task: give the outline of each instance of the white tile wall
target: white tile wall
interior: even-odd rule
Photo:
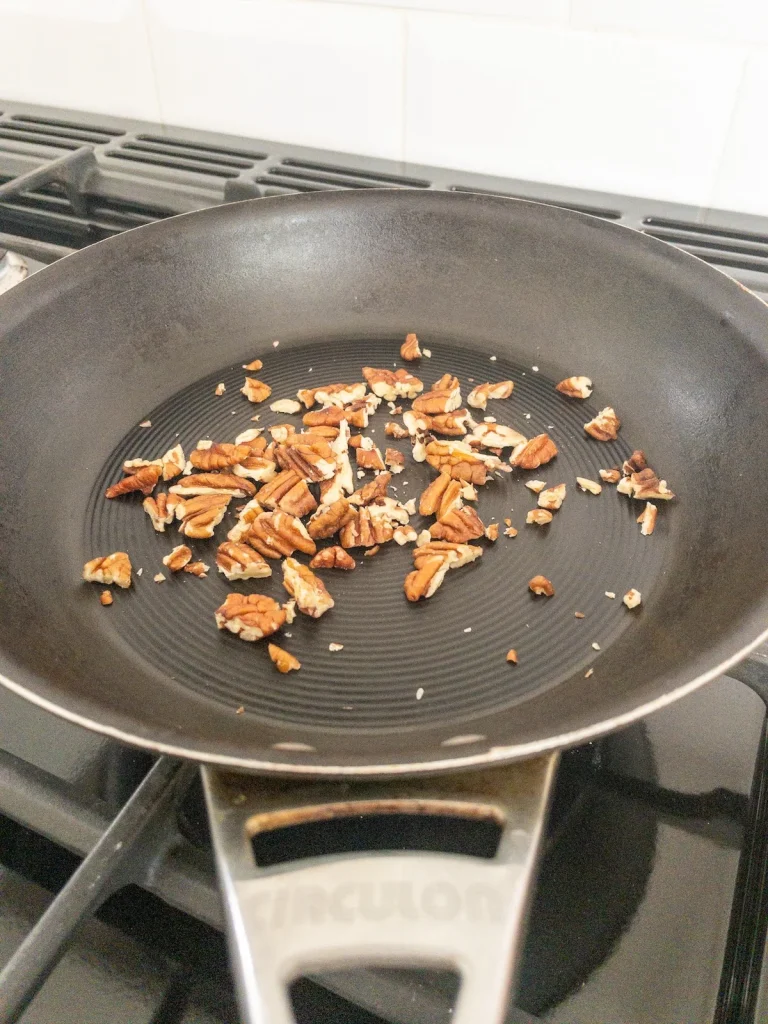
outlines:
[[[768,214],[768,144],[763,124],[768,88],[768,0],[448,0],[0,0],[0,97],[124,115],[309,145]]]
[[[0,96],[25,101],[132,117],[158,119],[160,115],[141,0],[0,0]]]

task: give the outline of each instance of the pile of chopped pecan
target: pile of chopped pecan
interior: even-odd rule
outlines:
[[[535,471],[558,456],[557,443],[545,432],[530,438],[490,416],[476,423],[471,410],[486,410],[488,402],[511,398],[515,384],[510,379],[473,385],[462,408],[462,381],[448,372],[428,386],[406,368],[362,366],[360,381],[320,384],[275,399],[269,409],[298,419],[263,428],[250,426],[231,441],[202,439],[187,457],[178,443],[156,459],[128,459],[122,466],[123,476],[104,492],[108,500],[138,493],[154,530],[163,534],[175,521],[184,541],[212,540],[235,499],[234,518],[217,541],[216,567],[228,582],[268,578],[279,561],[283,585],[291,599],[283,604],[264,594],[232,592],[215,612],[216,625],[248,642],[270,637],[300,614],[317,619],[334,608],[334,599],[316,570],[354,570],[356,549],[369,558],[394,541],[396,546],[412,545],[413,570],[404,577],[405,598],[412,603],[433,596],[449,572],[481,559],[483,548],[471,542],[498,540],[499,522],[484,523],[475,506],[479,490],[506,473]],[[651,535],[656,523],[656,499],[669,500],[675,495],[647,462],[644,452],[637,450],[620,467],[599,470],[600,479],[623,495],[646,502],[638,521],[643,535]],[[386,437],[410,442],[412,460],[434,469],[434,477],[418,498],[400,501],[392,477],[406,469],[406,455],[396,447],[381,449],[366,428],[381,402],[387,402],[390,417],[384,431]],[[88,561],[82,573],[87,581],[126,588],[132,584],[132,567],[127,553],[117,552]],[[524,485],[538,496],[537,505],[527,513],[526,522],[545,527],[565,501],[567,486],[529,478]],[[209,566],[195,559],[191,546],[180,542],[161,559],[172,577],[183,572],[205,578]],[[583,427],[597,442],[616,440],[621,423],[613,407],[606,406]],[[593,383],[587,376],[570,376],[555,386],[568,399],[588,399]],[[271,385],[248,375],[241,390],[250,403],[264,403],[272,394]],[[280,673],[298,670],[301,663],[287,650],[269,643],[269,656]],[[409,363],[431,355],[411,333],[400,347],[400,358]],[[533,595],[553,597],[555,590],[550,580],[538,574],[526,584]],[[577,475],[579,489],[600,496],[602,483]],[[434,520],[419,532],[410,521],[418,505],[418,514]],[[633,588],[623,598],[627,608],[638,608],[641,595]],[[513,538],[518,532],[507,517],[503,534]],[[260,359],[243,365],[249,373],[263,369]],[[106,606],[113,602],[111,591],[103,591],[99,599]],[[511,649],[506,660],[517,664],[517,652]],[[167,575],[158,571],[153,579],[165,582]],[[342,651],[344,644],[333,643],[329,650]],[[226,389],[221,383],[214,392],[222,396]]]

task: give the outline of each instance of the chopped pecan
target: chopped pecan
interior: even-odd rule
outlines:
[[[402,546],[408,543],[416,542],[417,538],[417,534],[415,529],[411,525],[400,526],[395,529],[393,535],[393,539],[398,545]]]
[[[576,478],[578,486],[584,491],[596,495],[600,494],[602,490],[602,486],[597,482],[587,478],[577,476]]]
[[[513,449],[510,459],[511,465],[526,470],[536,469],[550,461],[557,455],[558,450],[554,442],[548,434],[544,433],[536,436],[524,444],[520,444]]]
[[[129,556],[124,552],[115,552],[107,556],[98,557],[87,562],[83,569],[83,577],[84,581],[108,585],[114,584],[122,588],[130,588],[132,568]]]
[[[531,591],[538,596],[552,597],[555,593],[553,585],[547,578],[542,575],[537,575],[530,580],[528,586]]]
[[[431,597],[441,584],[448,570],[466,565],[482,555],[482,549],[472,545],[436,541],[426,543],[414,549],[413,556],[415,570],[406,576],[404,587],[407,599],[412,602]]]
[[[400,357],[406,361],[413,361],[422,357],[422,352],[420,348],[418,339],[416,333],[408,333],[400,349]]]
[[[621,493],[628,493],[634,498],[640,500],[658,499],[663,500],[670,500],[675,497],[674,493],[669,489],[665,480],[660,480],[653,469],[647,467],[641,471],[633,473],[618,486]],[[628,488],[625,482],[628,478],[629,483]]]
[[[339,428],[339,435],[331,444],[337,471],[332,480],[321,482],[320,488],[321,499],[324,504],[331,504],[339,498],[354,491],[354,480],[348,452],[348,445],[350,437],[349,424],[343,420]]]
[[[227,541],[220,545],[217,551],[216,561],[219,570],[229,581],[256,578],[264,578],[272,575],[272,569],[263,557],[246,544]]]
[[[648,465],[645,453],[641,450],[634,450],[630,458],[624,461],[622,467],[623,473],[628,476],[635,473],[639,473],[646,469]]]
[[[364,470],[382,471],[386,468],[379,448],[375,445],[371,438],[364,437],[360,445],[356,450],[356,464]]]
[[[265,512],[257,517],[243,539],[268,559],[292,555],[296,549],[313,556],[317,549],[314,541],[310,536],[300,519],[280,510]]]
[[[551,512],[545,509],[536,508],[528,512],[526,518],[526,523],[536,525],[542,526],[550,524],[553,520],[553,516]]]
[[[247,397],[249,401],[256,404],[265,401],[271,394],[271,387],[255,378],[250,377],[246,377],[244,385],[240,391]]]
[[[448,471],[441,471],[438,477],[433,480],[422,493],[419,500],[419,514],[424,515],[436,515],[440,518],[446,515],[451,511],[461,507],[461,495],[462,487],[461,482],[453,479]]]
[[[307,525],[309,536],[315,540],[328,538],[334,535],[337,531],[354,517],[354,512],[350,507],[349,501],[343,496],[328,505],[321,505],[309,521]]]
[[[530,480],[525,483],[526,488],[537,494],[541,493],[546,487],[546,482],[539,480]]]
[[[277,471],[276,464],[266,449],[263,454],[253,454],[248,457],[240,464],[233,467],[233,472],[235,476],[264,483],[273,479]]]
[[[384,456],[384,461],[394,475],[402,472],[405,466],[405,456],[398,450],[391,448],[386,448]]]
[[[263,365],[262,361],[258,359],[255,359],[247,364],[242,364],[242,368],[248,371],[255,372],[262,369]]]
[[[402,505],[390,498],[380,498],[376,504],[353,509],[354,515],[342,528],[339,535],[339,542],[343,548],[370,547],[388,542],[393,539],[396,524],[407,525],[409,517]]]
[[[105,494],[106,498],[114,498],[140,490],[146,497],[151,494],[162,473],[162,465],[152,464],[140,468],[135,472],[125,476],[122,480],[106,489]]]
[[[268,428],[270,435],[275,442],[282,444],[286,443],[288,439],[296,433],[296,429],[293,424],[285,423],[281,423]]]
[[[357,490],[350,497],[348,502],[352,505],[365,506],[373,503],[379,499],[386,497],[392,474],[388,472],[381,472],[373,479]]]
[[[621,472],[616,468],[609,469],[599,469],[599,477],[605,482],[615,484],[619,482],[621,478]]]
[[[222,382],[216,385],[216,387],[214,392],[217,397],[221,397],[226,391],[226,385]]]
[[[423,389],[423,382],[403,368],[399,368],[394,372],[387,369],[380,369],[369,367],[363,367],[362,372],[372,392],[378,397],[393,402],[400,398],[414,399]]]
[[[277,413],[284,414],[296,414],[302,409],[301,403],[291,399],[280,399],[270,404],[270,410]]]
[[[187,536],[194,539],[204,539],[213,537],[215,528],[221,521],[231,500],[231,496],[227,494],[203,494],[183,500],[178,502],[175,509],[176,518],[182,521],[178,531]]]
[[[474,408],[486,410],[488,399],[504,399],[510,396],[514,388],[514,382],[510,380],[506,380],[496,384],[486,383],[479,385],[472,390],[468,396],[467,400],[469,405]]]
[[[189,460],[193,467],[206,473],[226,469],[241,463],[253,454],[250,444],[244,444],[238,445],[225,443],[223,444],[213,444],[209,447],[203,448],[199,447],[191,452]]]
[[[609,441],[616,440],[621,423],[613,408],[611,407],[605,407],[590,421],[584,425],[584,430],[596,440],[605,442]]]
[[[283,585],[290,595],[295,598],[298,610],[313,618],[318,618],[334,606],[334,600],[328,592],[322,580],[306,566],[291,557],[287,557],[282,563],[283,575]]]
[[[642,596],[640,592],[633,588],[632,588],[623,596],[623,602],[628,609],[633,609],[639,606],[642,600]]]
[[[205,577],[210,567],[205,563],[201,561],[196,561],[194,562],[190,562],[182,568],[184,572],[198,577]]]
[[[164,565],[170,569],[174,573],[179,571],[189,564],[192,558],[192,550],[186,545],[178,545],[172,549],[172,551],[162,559]]]
[[[252,454],[259,454],[263,452],[267,445],[267,441],[263,435],[263,428],[249,428],[237,435],[235,439],[235,445],[248,445]]]
[[[181,445],[177,444],[176,446],[170,449],[162,456],[163,480],[167,481],[172,479],[179,475],[183,472],[185,465],[185,459],[184,452]]]
[[[100,593],[99,598],[100,602],[102,606],[109,606],[113,604],[113,595],[109,590],[105,590]]]
[[[164,492],[160,492],[156,495],[145,498],[143,502],[143,507],[151,519],[154,529],[158,532],[165,532],[165,526],[173,522],[175,509],[178,499],[175,495],[169,495]]]
[[[140,469],[146,468],[152,466],[158,467],[162,468],[162,459],[150,460],[138,458],[124,461],[122,468],[125,475],[133,475]]]
[[[474,508],[469,505],[450,511],[429,528],[430,535],[435,539],[448,541],[452,543],[462,543],[485,536],[485,527]]]
[[[357,450],[361,446],[364,438],[362,434],[356,434],[349,437],[348,447]]]
[[[650,536],[654,531],[656,523],[658,508],[650,502],[647,502],[645,508],[636,521],[641,524],[641,534],[644,536]]]
[[[518,534],[518,530],[513,526],[509,520],[505,520],[506,527],[504,531],[505,536],[512,538],[516,537]]]
[[[385,432],[386,436],[396,439],[403,439],[409,436],[409,432],[406,428],[401,426],[395,422],[391,421],[386,423],[385,428]]]
[[[572,376],[563,380],[556,385],[556,390],[570,398],[586,399],[592,394],[592,382],[590,378],[585,376]]]
[[[515,649],[510,649],[507,653],[506,657],[506,661],[513,664],[518,664],[518,657],[517,653]]]
[[[339,569],[347,571],[353,570],[356,565],[354,558],[346,551],[342,548],[338,546],[332,546],[320,550],[312,559],[309,564],[311,569]]]
[[[540,493],[538,499],[538,507],[552,511],[557,510],[561,507],[566,495],[566,485],[563,483],[547,489]]]
[[[225,601],[215,612],[215,619],[219,629],[226,629],[246,641],[256,641],[276,632],[286,622],[286,611],[273,599],[264,595],[231,593],[227,597]]]
[[[436,469],[449,471],[452,477],[480,486],[486,482],[488,473],[501,468],[502,462],[497,457],[476,452],[466,442],[458,441],[434,441],[426,444],[426,461]]]
[[[379,552],[381,548],[378,544],[375,547],[369,548],[364,551],[364,557],[375,557]]]
[[[237,521],[233,527],[228,532],[228,539],[233,542],[238,543],[244,538],[250,527],[257,517],[263,510],[256,499],[251,499],[247,504],[240,509]]]
[[[299,399],[308,410],[317,402],[324,406],[345,406],[364,399],[366,391],[366,385],[363,381],[352,384],[345,384],[341,383],[325,385],[310,389],[303,389],[296,394]]]
[[[472,421],[468,409],[458,409],[452,412],[425,417],[429,429],[432,433],[444,436],[464,436],[467,432],[467,424]]]
[[[416,413],[425,414],[429,416],[444,414],[457,410],[461,405],[460,383],[456,377],[446,374],[436,383],[431,391],[422,394],[414,400],[412,407]]]
[[[472,445],[476,442],[483,447],[492,448],[516,447],[521,444],[527,443],[527,439],[513,428],[496,423],[483,423],[475,425],[468,442]]]
[[[500,528],[498,523],[492,523],[487,526],[484,532],[487,539],[493,542],[498,541],[499,530]]]
[[[300,669],[301,665],[300,661],[294,656],[287,651],[275,644],[269,642],[268,647],[268,653],[270,658],[279,672],[283,674]]]
[[[348,422],[350,426],[358,428],[367,428],[369,417],[369,407],[364,401],[359,400],[344,408],[333,405],[326,406],[319,410],[306,413],[301,420],[307,426],[313,429],[319,426],[339,427],[342,421]]]
[[[247,479],[228,473],[201,473],[182,477],[179,482],[170,488],[170,493],[186,497],[194,495],[228,495],[236,497],[253,497],[257,488]]]

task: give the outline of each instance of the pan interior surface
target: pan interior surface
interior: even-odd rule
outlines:
[[[247,769],[344,775],[428,771],[519,757],[586,739],[624,724],[703,683],[758,643],[768,627],[768,475],[762,471],[768,424],[768,314],[761,303],[723,275],[670,246],[596,219],[544,206],[467,194],[374,191],[294,196],[219,207],[132,231],[62,260],[0,298],[0,508],[0,682],[53,711],[130,743]],[[212,613],[232,588],[283,596],[277,562],[273,579],[230,585],[215,571],[214,542],[190,545],[212,568],[207,580],[183,576],[153,583],[163,555],[181,539],[175,527],[157,535],[137,499],[103,500],[125,457],[157,457],[179,440],[187,453],[202,438],[230,441],[260,414],[260,427],[284,419],[242,397],[243,363],[261,357],[273,399],[291,397],[305,385],[360,380],[361,366],[393,366],[406,331],[415,331],[433,356],[409,367],[429,386],[445,371],[460,377],[464,398],[474,383],[512,378],[512,398],[490,403],[486,413],[530,436],[548,430],[561,452],[541,470],[496,478],[480,491],[478,506],[483,521],[511,519],[519,536],[486,543],[481,562],[450,573],[434,598],[413,607],[402,596],[411,549],[388,545],[348,573],[323,574],[337,606],[317,622],[299,616],[281,642],[302,660],[302,671],[280,677],[262,648],[217,631]],[[635,520],[642,507],[606,485],[598,497],[578,491],[575,478],[618,464],[637,446],[679,497],[661,508],[654,536],[643,538]],[[86,559],[123,548],[143,574],[106,609],[80,577]],[[532,476],[568,487],[566,501],[549,528],[524,525],[536,500],[523,481]],[[582,425],[607,404],[614,406],[623,424],[616,444],[593,442]],[[562,398],[552,385],[575,373],[591,376],[596,390],[587,402]],[[394,493],[416,498],[433,472],[410,458]],[[526,581],[538,573],[551,578],[557,594],[550,600],[530,596]],[[644,603],[632,613],[620,604],[630,586],[642,591]],[[371,422],[372,438],[383,448],[384,406]],[[504,661],[510,647],[519,651],[517,667]]]
[[[300,659],[303,669],[284,678],[270,664],[264,644],[249,644],[215,628],[213,612],[231,590],[262,593],[286,601],[279,561],[273,561],[273,578],[231,584],[215,570],[215,551],[235,517],[236,499],[213,540],[190,542],[194,555],[214,568],[207,580],[166,571],[160,560],[181,538],[174,523],[163,535],[154,531],[138,497],[106,501],[103,489],[120,478],[124,459],[154,458],[179,442],[187,453],[202,439],[231,442],[256,413],[263,428],[291,419],[299,429],[301,416],[288,417],[269,411],[269,401],[294,396],[300,387],[361,380],[361,358],[374,367],[400,365],[399,340],[340,343],[325,339],[299,347],[262,353],[264,367],[257,375],[273,387],[272,398],[254,407],[240,393],[244,373],[238,363],[193,384],[150,412],[151,429],[134,428],[115,450],[95,481],[85,525],[84,558],[123,549],[143,572],[129,593],[117,593],[104,629],[179,685],[228,708],[281,723],[336,731],[420,729],[425,721],[449,729],[474,716],[499,712],[589,666],[597,656],[593,641],[605,650],[638,617],[623,606],[620,596],[634,586],[650,601],[668,546],[663,512],[653,538],[643,538],[635,521],[643,505],[618,494],[610,484],[599,497],[579,490],[576,475],[599,480],[599,469],[620,464],[632,452],[626,439],[606,444],[591,439],[582,428],[598,409],[593,403],[564,398],[545,374],[467,349],[458,342],[431,340],[433,356],[410,370],[423,376],[427,388],[446,371],[460,377],[465,395],[484,380],[512,379],[516,385],[511,399],[489,402],[486,414],[530,437],[548,431],[559,447],[557,459],[536,471],[499,474],[478,490],[477,509],[485,523],[512,518],[519,536],[475,542],[486,550],[478,562],[449,574],[434,597],[417,605],[406,602],[402,581],[412,567],[413,545],[386,544],[373,559],[354,548],[355,571],[320,572],[337,605],[317,621],[301,615],[276,639]],[[382,446],[397,446],[406,456],[406,471],[393,477],[393,493],[403,502],[418,496],[437,471],[411,458],[409,442],[387,439],[383,426],[392,417],[384,402],[363,432]],[[568,498],[550,526],[525,525],[526,511],[536,507],[536,496],[524,484],[537,478],[567,485]],[[533,597],[526,582],[539,573],[553,580],[556,599]],[[411,520],[419,532],[434,519],[417,515]],[[519,652],[517,667],[504,660],[511,646]],[[169,578],[160,586],[152,580],[159,569]],[[224,395],[214,393],[219,381],[227,385]],[[341,653],[328,650],[333,643],[344,644]]]

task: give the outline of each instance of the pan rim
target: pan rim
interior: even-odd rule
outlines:
[[[299,778],[378,778],[436,774],[497,764],[506,764],[570,746],[578,745],[630,724],[676,701],[728,671],[768,639],[768,626],[707,670],[616,716],[601,719],[584,727],[524,743],[498,744],[471,753],[396,763],[319,764],[279,759],[220,753],[141,735],[141,722],[123,727],[99,721],[88,708],[85,714],[66,708],[24,684],[16,682],[0,671],[0,685],[40,708],[88,730],[148,751],[248,772]],[[542,202],[472,193],[425,192],[413,189],[372,189],[361,192],[312,193],[267,198],[269,208],[274,209],[272,198],[299,211],[308,205],[381,202],[384,196],[394,203],[417,195],[422,202],[428,194],[432,203],[464,201],[482,207],[508,208],[510,204],[537,208],[545,216],[585,223],[610,234],[629,225],[607,222],[595,217]],[[633,245],[664,257],[672,269],[706,276],[714,288],[727,290],[733,302],[736,287],[741,294],[740,300],[751,306],[758,302],[765,316],[765,302],[721,269],[667,243],[633,230]],[[29,313],[28,295],[39,303],[61,288],[61,272],[53,265],[42,278],[36,274],[5,295],[0,303],[11,327]],[[136,229],[144,232],[143,238],[151,238],[154,231],[164,232],[165,224],[177,217],[127,231],[70,255],[78,263],[99,260],[100,245],[125,245]],[[246,203],[252,212],[263,199],[192,211],[198,219],[241,216]],[[758,625],[759,605],[729,636],[732,645]]]

